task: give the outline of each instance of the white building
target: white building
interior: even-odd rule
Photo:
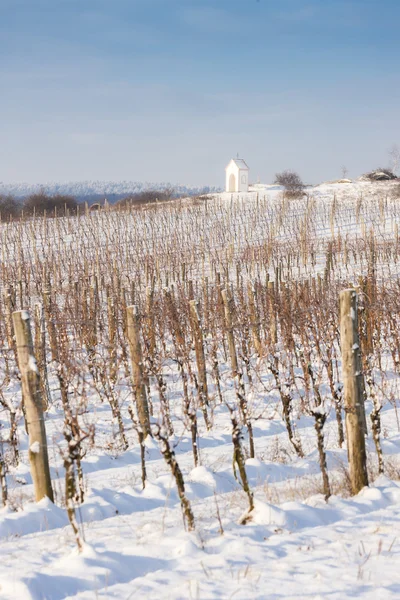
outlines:
[[[249,168],[244,160],[237,158],[230,161],[226,168],[226,192],[248,192],[249,182]]]

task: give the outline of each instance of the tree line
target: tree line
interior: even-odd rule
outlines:
[[[52,217],[56,216],[75,215],[79,213],[83,214],[88,203],[80,201],[75,196],[64,194],[48,194],[44,190],[22,198],[18,198],[9,194],[0,194],[0,220],[4,222],[21,218],[22,217],[42,216],[46,215]],[[158,190],[151,190],[151,189],[130,195],[116,202],[114,206],[118,208],[122,207],[149,204],[159,202],[166,202],[175,199],[176,195],[172,189]],[[97,203],[94,205],[98,208],[103,203]]]

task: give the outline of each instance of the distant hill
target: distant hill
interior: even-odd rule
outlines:
[[[52,182],[40,184],[18,183],[12,184],[7,184],[0,182],[0,194],[10,194],[18,198],[23,198],[33,193],[36,193],[42,190],[51,195],[56,194],[64,194],[71,195],[81,201],[85,201],[89,203],[101,200],[105,198],[112,204],[122,198],[148,190],[159,190],[172,189],[176,197],[220,192],[221,188],[205,186],[203,187],[189,186],[178,184],[174,185],[169,183],[158,183],[126,181],[81,181],[62,183]]]

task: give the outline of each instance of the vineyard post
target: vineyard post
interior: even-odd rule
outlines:
[[[248,297],[250,317],[253,345],[259,358],[262,354],[262,346],[259,329],[259,322],[256,307],[256,302],[254,290],[251,282],[248,282]]]
[[[238,364],[233,329],[232,317],[232,313],[231,306],[232,302],[227,290],[225,289],[221,291],[225,314],[225,320],[226,330],[228,341],[229,352],[230,356],[232,373],[234,378],[238,375]]]
[[[273,281],[268,281],[268,296],[270,319],[270,328],[271,344],[273,345],[277,343],[277,319],[275,303],[275,296],[277,287],[275,291],[275,285]]]
[[[135,305],[127,307],[127,334],[131,357],[132,375],[138,414],[139,419],[142,430],[143,436],[146,437],[151,434],[149,411],[145,381],[145,376],[143,372],[143,358],[140,337],[139,318],[138,307]]]
[[[233,298],[228,288],[221,291],[224,306],[225,316],[225,327],[227,331],[228,344],[231,363],[232,376],[236,383],[237,388],[236,391],[242,420],[248,429],[249,439],[250,457],[254,458],[255,454],[253,433],[251,420],[248,413],[248,408],[242,371],[239,368],[233,328]]]
[[[203,333],[197,306],[197,302],[194,300],[190,300],[190,318],[195,348],[196,359],[198,370],[199,379],[201,394],[200,392],[202,406],[209,404],[208,395],[208,391],[206,369],[206,364],[203,339]]]
[[[346,415],[346,429],[349,465],[351,484],[353,493],[357,494],[363,487],[368,485],[368,478],[366,464],[366,454],[363,422],[365,414],[363,388],[363,381],[360,346],[358,332],[357,295],[355,289],[348,289],[340,292],[340,329],[344,394],[344,403]]]
[[[147,327],[146,329],[146,333],[148,337],[149,349],[149,354],[152,359],[154,358],[154,354],[156,350],[156,330],[154,320],[154,280],[151,287],[146,287],[146,323]]]
[[[47,323],[50,345],[52,360],[56,362],[59,360],[58,353],[58,346],[57,339],[56,330],[53,318],[53,306],[50,283],[48,282],[46,289],[43,292],[43,301],[44,313]]]
[[[46,433],[43,412],[43,404],[38,367],[34,356],[33,343],[30,322],[30,315],[26,310],[13,312],[13,321],[16,339],[18,362],[21,374],[23,399],[29,436],[29,457],[36,502],[47,496],[50,500],[54,501],[49,468]]]
[[[40,303],[37,303],[35,307],[35,325],[36,329],[35,338],[35,356],[38,362],[38,366],[39,370],[42,389],[42,394],[44,403],[43,408],[44,412],[48,409],[51,397],[48,380],[46,357],[46,334],[43,307]]]
[[[12,287],[10,285],[4,295],[5,313],[5,320],[7,340],[9,349],[13,349],[15,356],[16,352],[15,343],[12,332],[12,314],[15,308],[15,293]]]

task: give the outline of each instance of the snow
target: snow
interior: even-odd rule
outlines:
[[[257,599],[266,598],[342,598],[359,597],[370,599],[399,597],[398,572],[400,565],[400,548],[398,537],[400,526],[400,488],[383,477],[371,488],[362,492],[351,501],[333,497],[327,506],[321,497],[310,498],[308,503],[288,502],[279,507],[257,500],[252,520],[245,526],[224,523],[224,535],[217,534],[215,525],[207,532],[189,534],[183,531],[174,508],[165,513],[165,507],[149,504],[147,509],[129,514],[125,503],[117,495],[113,497],[114,515],[87,527],[85,547],[82,554],[71,548],[69,532],[65,525],[65,513],[45,500],[29,510],[29,517],[13,539],[10,529],[0,551],[2,567],[1,596],[5,600],[17,598],[31,599],[50,598],[54,600],[69,599],[151,597],[179,600],[192,597]],[[212,513],[211,504],[202,499],[197,506],[197,512]],[[31,523],[35,523],[39,531],[33,535]]]
[[[30,447],[30,452],[36,454],[38,454],[40,451],[40,443],[37,441],[33,442]]]
[[[22,487],[26,499],[16,513],[7,508],[0,511],[0,597],[5,600],[73,599],[151,597],[179,600],[192,597],[225,599],[298,598],[397,598],[399,593],[398,574],[400,567],[400,485],[382,476],[355,498],[332,496],[327,504],[318,490],[319,473],[314,449],[303,459],[290,458],[286,464],[273,459],[275,440],[284,447],[286,438],[280,419],[258,421],[255,431],[258,458],[246,460],[246,467],[250,484],[255,494],[255,508],[247,525],[239,525],[240,518],[247,512],[247,498],[233,477],[229,419],[223,407],[216,410],[216,424],[212,432],[201,431],[200,445],[202,464],[193,469],[189,438],[185,435],[171,439],[184,475],[186,491],[195,513],[196,532],[185,532],[176,488],[154,440],[146,444],[146,458],[149,480],[143,491],[140,484],[140,453],[136,443],[128,451],[114,457],[97,449],[84,460],[84,468],[88,485],[85,502],[76,512],[86,547],[81,555],[77,553],[65,510],[59,503],[62,498],[62,474],[57,462],[52,461],[53,483],[58,497],[57,506],[46,499],[36,504],[29,500],[32,489],[28,468],[24,473],[28,483]],[[400,456],[400,436],[394,425],[394,409],[384,406],[383,425],[389,432],[384,449],[386,455]],[[328,431],[328,464],[331,478],[346,462],[346,452],[338,448],[334,439],[334,428],[331,422]],[[300,424],[302,439],[314,446],[312,424],[305,417]],[[50,440],[55,434],[54,418],[47,423]],[[12,493],[20,492],[16,482]],[[218,511],[223,531],[221,536]]]
[[[382,444],[385,461],[394,480],[382,475],[353,498],[349,498],[343,471],[347,464],[347,451],[338,447],[333,402],[315,408],[314,412],[329,415],[324,429],[329,473],[334,494],[325,502],[322,492],[313,418],[304,414],[295,422],[305,450],[305,458],[294,456],[278,408],[277,390],[267,388],[267,377],[262,376],[264,388],[252,390],[247,399],[260,416],[254,422],[256,457],[246,459],[246,469],[255,504],[245,526],[238,524],[248,511],[248,499],[233,475],[230,412],[222,405],[215,406],[211,431],[199,422],[200,465],[194,468],[190,435],[180,418],[181,397],[175,371],[169,365],[170,399],[175,433],[169,440],[184,476],[186,493],[195,514],[196,531],[186,533],[175,483],[154,439],[146,438],[145,450],[148,481],[142,490],[140,448],[127,413],[123,415],[130,447],[123,453],[118,448],[111,409],[94,394],[89,394],[85,423],[96,424],[96,444],[88,449],[83,461],[86,488],[84,503],[75,511],[84,543],[83,553],[78,553],[64,506],[63,413],[52,381],[53,402],[45,416],[55,505],[46,498],[35,505],[28,453],[39,451],[38,441],[30,446],[22,421],[18,428],[22,462],[7,475],[10,499],[9,507],[0,510],[0,600],[70,600],[148,598],[176,600],[191,599],[312,599],[341,600],[346,598],[393,599],[400,597],[400,485],[396,478],[400,463],[400,433],[397,423],[398,380],[388,361],[386,383],[392,391],[392,402],[382,402]],[[367,193],[370,183],[320,185],[313,190],[321,205],[335,193],[351,216],[345,224],[345,234],[357,235],[359,228],[354,222],[352,210],[359,193]],[[257,191],[246,196],[251,212],[259,193],[274,198],[282,191],[276,186],[257,185]],[[6,390],[6,398],[15,398],[20,392],[19,383],[11,382]],[[370,435],[367,441],[370,464],[376,466],[376,452]],[[291,217],[298,219],[307,201],[294,202]],[[223,391],[229,396],[232,384],[225,374],[229,369],[223,364]],[[123,379],[118,392],[126,404],[129,387]],[[1,412],[3,440],[7,439],[9,425]],[[316,238],[327,236],[327,230],[317,223]],[[232,203],[231,194],[220,194],[216,201]],[[75,232],[64,238],[64,245],[76,243]],[[393,231],[391,222],[382,224],[382,235]],[[262,235],[263,222],[248,235]],[[325,264],[319,256],[315,271],[322,272]],[[157,415],[158,401],[155,393],[152,399]],[[373,405],[367,402],[367,414]]]
[[[28,365],[28,369],[38,374],[39,376],[39,371],[35,357],[31,355],[29,355]]]

